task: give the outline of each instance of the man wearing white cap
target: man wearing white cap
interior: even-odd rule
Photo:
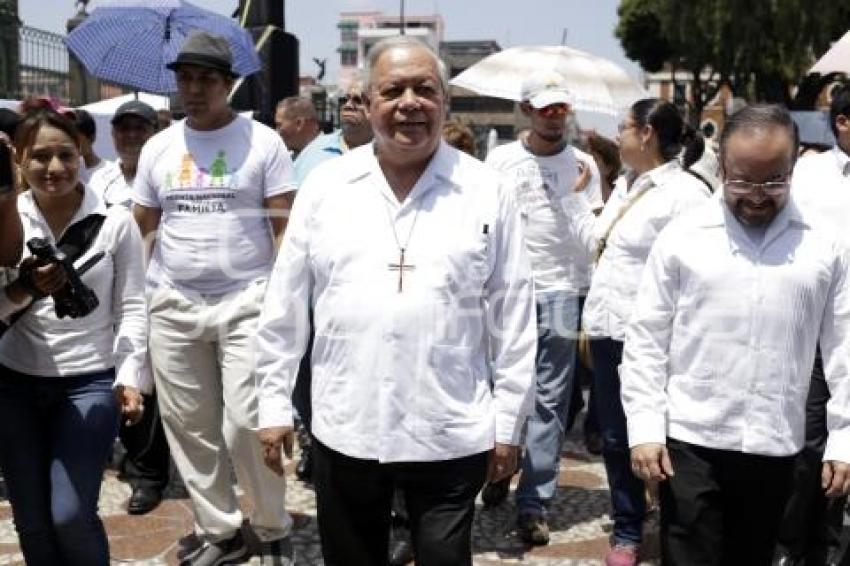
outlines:
[[[487,163],[506,174],[514,188],[524,222],[525,242],[531,258],[537,307],[538,345],[536,364],[536,406],[529,421],[521,477],[516,496],[519,513],[517,523],[519,537],[531,544],[547,544],[549,536],[546,512],[556,490],[560,451],[565,430],[567,410],[573,381],[579,313],[579,294],[589,286],[588,258],[570,235],[569,219],[561,205],[563,199],[571,193],[582,168],[589,168],[591,178],[585,193],[593,208],[602,208],[599,171],[592,157],[571,146],[564,137],[572,97],[562,76],[553,72],[530,75],[523,84],[521,110],[530,121],[530,129],[515,142],[494,149],[487,157]],[[485,488],[485,503],[493,504],[504,498],[508,490],[508,482]]]

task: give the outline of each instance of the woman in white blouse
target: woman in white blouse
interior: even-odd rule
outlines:
[[[30,111],[16,130],[15,145],[24,183],[30,188],[17,198],[26,241],[38,237],[60,246],[70,226],[100,214],[104,224],[75,264],[94,263],[81,279],[97,296],[100,304],[84,317],[58,317],[53,294],[64,293],[68,279],[63,269],[24,254],[19,277],[0,292],[0,317],[12,324],[0,339],[0,468],[4,476],[24,558],[29,566],[55,565],[106,566],[109,561],[108,541],[96,511],[101,479],[121,418],[133,423],[142,413],[140,389],[146,389],[139,371],[146,351],[146,319],[143,289],[143,249],[140,234],[130,214],[120,206],[107,209],[97,196],[78,181],[80,141],[74,123],[49,108]]]
[[[633,105],[619,128],[620,155],[628,173],[619,178],[612,194],[599,217],[594,217],[583,198],[572,198],[565,205],[570,208],[576,234],[597,264],[583,311],[583,329],[588,336],[594,366],[596,407],[603,441],[603,451],[612,499],[614,527],[611,548],[606,558],[607,566],[629,566],[637,563],[643,522],[646,509],[643,483],[631,472],[625,417],[620,396],[620,384],[617,367],[621,363],[625,325],[629,318],[644,265],[655,238],[671,219],[691,207],[706,202],[710,194],[705,184],[686,170],[702,155],[703,143],[701,136],[685,123],[675,105],[658,99],[643,99]]]

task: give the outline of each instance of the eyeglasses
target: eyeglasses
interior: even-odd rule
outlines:
[[[624,133],[626,130],[631,129],[638,127],[638,124],[634,123],[628,123],[622,122],[617,125],[618,133],[620,134]]]
[[[535,109],[535,111],[540,117],[547,118],[558,117],[567,115],[569,111],[569,105],[562,103],[555,103],[557,104],[552,104],[539,109]]]
[[[772,181],[761,183],[757,183],[736,179],[723,182],[725,186],[733,195],[741,196],[753,193],[758,188],[762,189],[766,195],[773,196],[778,196],[787,190],[790,184],[790,178],[777,181]]]
[[[345,95],[339,98],[339,105],[340,107],[344,106],[350,102],[355,106],[359,106],[363,104],[363,99],[361,95]]]

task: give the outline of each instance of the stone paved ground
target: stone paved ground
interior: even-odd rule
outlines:
[[[522,564],[537,566],[570,565],[600,565],[606,549],[611,524],[607,516],[608,498],[604,468],[600,458],[589,456],[572,436],[565,447],[558,490],[551,514],[552,540],[549,546],[529,549],[520,542],[513,531],[514,509],[510,499],[497,508],[484,510],[479,505],[473,530],[475,565]],[[130,492],[128,487],[117,480],[114,472],[108,472],[102,488],[101,509],[109,536],[113,564],[155,566],[176,564],[176,541],[192,529],[191,507],[187,499],[168,499],[151,514],[141,517],[129,517],[123,510]],[[287,505],[295,520],[294,542],[300,559],[299,565],[322,565],[318,546],[314,495],[311,489],[295,479],[290,466]],[[22,564],[8,503],[4,501],[0,503],[0,564]],[[644,564],[655,564],[653,558],[657,556],[657,529],[654,519],[649,519],[644,554],[648,561]]]

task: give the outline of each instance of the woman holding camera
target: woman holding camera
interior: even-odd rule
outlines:
[[[4,475],[25,562],[30,566],[107,566],[110,560],[106,534],[96,510],[102,476],[121,418],[134,423],[143,411],[140,390],[150,389],[139,370],[146,354],[146,324],[142,238],[130,214],[120,206],[107,209],[97,195],[78,181],[80,149],[79,135],[72,121],[50,109],[38,109],[25,116],[15,133],[15,147],[23,181],[30,188],[17,198],[26,242],[39,237],[75,261],[72,272],[85,271],[79,280],[47,253],[35,257],[25,251],[18,278],[0,293],[0,317],[12,324],[0,339],[0,469]]]

